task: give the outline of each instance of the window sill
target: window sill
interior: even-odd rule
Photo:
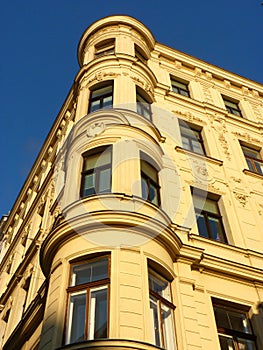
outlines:
[[[263,174],[260,174],[247,169],[244,169],[243,172],[245,174],[259,179],[263,180]]]
[[[216,159],[215,158],[204,155],[203,155],[190,151],[178,146],[176,146],[175,149],[177,151],[184,154],[198,158],[202,160],[207,161],[210,163],[215,164],[219,166],[221,166],[223,165],[223,161]]]
[[[99,339],[97,340],[93,340],[66,345],[56,349],[57,350],[96,350],[103,350],[107,349],[112,350],[117,349],[115,350],[121,349],[123,350],[127,349],[140,350],[153,350],[160,349],[160,348],[155,346],[148,343],[140,342],[131,340],[121,339]]]

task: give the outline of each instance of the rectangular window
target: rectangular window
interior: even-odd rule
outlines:
[[[257,173],[263,175],[263,162],[261,158],[260,151],[246,146],[241,145],[243,153],[245,157],[249,170],[255,173]]]
[[[157,273],[150,268],[148,274],[149,284],[150,304],[151,318],[152,340],[155,345],[159,347],[162,347],[168,350],[172,350],[176,349],[175,333],[174,326],[173,311],[175,307],[172,303],[171,299],[171,295],[170,284],[167,280]]]
[[[111,55],[115,53],[115,41],[114,39],[110,39],[102,42],[96,45],[95,46],[95,58],[98,58],[104,56]]]
[[[194,206],[196,217],[198,227],[199,235],[216,241],[223,242],[227,243],[227,241],[224,229],[223,224],[218,205],[218,200],[219,200],[218,196],[212,195],[204,191],[199,190],[194,188],[192,193]]]
[[[112,108],[113,102],[113,86],[112,82],[105,85],[99,86],[99,87],[93,90],[91,90],[90,94],[89,107],[88,112],[90,113],[103,108]]]
[[[82,176],[81,197],[84,197],[95,194],[111,192],[111,180],[112,158],[112,147],[108,146],[107,148],[101,148],[93,150],[87,153],[84,157]]]
[[[156,205],[160,205],[160,196],[159,191],[160,187],[158,181],[158,173],[156,169],[146,161],[145,160],[141,160],[141,178],[142,194],[142,198]]]
[[[135,57],[140,61],[146,64],[147,60],[146,54],[145,54],[139,46],[135,44]]]
[[[213,302],[214,311],[218,334],[221,350],[256,350],[256,338],[253,333],[247,313],[244,307],[236,305],[237,304],[218,302]]]
[[[104,256],[81,263],[72,264],[71,271],[70,285],[68,289],[68,311],[66,329],[65,343],[68,344],[79,342],[86,340],[99,339],[108,337],[108,304],[109,274],[109,264],[108,257]]]
[[[182,141],[182,148],[198,154],[205,155],[205,151],[203,141],[201,134],[201,130],[198,130],[198,129],[191,126],[187,123],[183,121],[180,121],[179,123]]]
[[[182,81],[177,80],[173,78],[171,78],[171,81],[172,91],[184,96],[190,97],[190,93],[188,88],[188,84]]]
[[[137,113],[140,115],[149,120],[151,120],[151,104],[137,91],[136,90],[136,95]]]
[[[242,114],[238,104],[238,102],[230,100],[224,97],[223,96],[224,103],[226,108],[228,112],[229,113],[234,114],[234,115],[242,117]]]

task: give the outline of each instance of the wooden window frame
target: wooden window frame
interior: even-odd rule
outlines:
[[[106,146],[98,147],[89,151],[83,155],[83,169],[81,173],[81,180],[80,197],[83,198],[88,197],[93,195],[97,195],[103,193],[111,193],[112,185],[112,145],[110,145]],[[96,166],[95,168],[87,169],[89,170],[84,170],[85,161],[91,156],[97,155],[98,157],[104,152],[109,149],[110,147],[110,162],[101,166]],[[110,169],[110,180],[109,187],[110,187],[109,191],[100,191],[99,188],[100,175],[102,171],[107,169]],[[90,175],[88,174],[94,174],[95,179],[94,184],[94,193],[86,195],[84,193],[84,187],[85,179],[86,175]]]
[[[101,42],[95,45],[95,49],[94,58],[97,58],[110,55],[114,55],[115,53],[115,40],[113,37],[112,39],[108,39]]]
[[[208,199],[214,202],[216,206],[217,212],[218,213],[213,213],[209,211],[202,209],[202,210],[194,206],[195,213],[196,215],[196,221],[198,226],[198,217],[201,215],[204,217],[204,221],[205,225],[208,235],[208,237],[200,232],[199,227],[198,227],[198,231],[200,236],[206,238],[211,239],[211,240],[223,243],[228,243],[226,233],[224,227],[222,216],[220,213],[220,210],[218,204],[220,197],[212,194],[210,193],[206,194],[205,192],[196,188],[192,189],[192,191],[193,203],[195,195],[198,196],[195,192],[196,190],[200,193],[199,197],[203,197],[204,199],[204,204],[207,199]],[[215,240],[213,237],[213,233],[211,228],[211,224],[209,218],[217,219],[216,220],[220,227],[222,236],[220,240]]]
[[[63,341],[64,345],[75,344],[76,342],[70,343],[70,334],[67,334],[67,330],[69,319],[69,306],[70,296],[75,293],[80,292],[86,292],[86,304],[85,325],[83,325],[84,331],[84,338],[83,342],[90,340],[88,335],[89,331],[89,324],[88,324],[90,312],[90,308],[89,301],[91,292],[93,288],[100,287],[106,287],[107,289],[107,339],[109,336],[109,327],[110,313],[109,315],[110,307],[110,284],[111,262],[111,257],[109,253],[104,254],[97,254],[89,258],[83,259],[84,258],[75,259],[75,261],[70,263],[70,269],[68,285],[67,291],[67,305],[65,321]],[[75,266],[82,265],[107,258],[108,266],[108,277],[103,279],[76,285],[71,286],[71,280],[73,268]],[[102,338],[94,338],[97,339],[104,339]]]
[[[171,77],[171,85],[172,91],[178,94],[183,96],[191,98],[190,93],[188,86],[188,82],[184,81],[174,77]],[[183,87],[179,86],[176,84],[181,84],[185,86]]]
[[[155,291],[151,289],[150,282],[149,285],[149,300],[151,305],[151,301],[152,302],[156,303],[157,307],[157,311],[158,325],[160,344],[156,344],[154,345],[160,346],[164,348],[166,348],[167,344],[165,342],[165,333],[164,324],[162,316],[162,305],[163,305],[171,310],[172,324],[174,336],[173,342],[174,344],[172,345],[176,346],[175,324],[174,315],[175,306],[172,302],[172,298],[171,281],[170,281],[165,277],[157,271],[150,266],[148,266],[148,280],[150,276],[151,275],[160,280],[160,281],[164,281],[167,282],[168,288],[169,288],[170,300],[169,300],[165,298]]]
[[[97,111],[104,108],[112,108],[113,104],[113,97],[114,87],[114,83],[111,79],[111,81],[107,81],[99,84],[97,84],[90,89],[90,96],[89,100],[88,113],[96,112]],[[111,87],[111,91],[110,91],[107,93],[99,95],[94,97],[93,94],[97,91],[103,88],[107,88],[105,87]],[[108,97],[111,97],[111,106],[109,107],[104,107],[104,99]],[[92,103],[98,101],[99,101],[99,107],[91,111],[92,107]]]
[[[263,161],[261,158],[260,150],[254,148],[241,144],[242,151],[247,163],[247,165],[250,171],[258,174],[263,175]],[[258,158],[250,156],[245,154],[245,149],[247,149],[257,153]],[[257,162],[259,165],[259,167],[257,167]]]
[[[157,194],[157,206],[159,206],[161,205],[160,194],[160,188],[159,181],[154,181],[147,173],[142,170],[142,162],[144,162],[153,169],[156,173],[157,179],[159,178],[158,174],[158,170],[148,161],[142,158],[140,159],[141,175],[141,180],[143,180],[146,182],[147,188],[149,189],[151,185],[156,189]],[[150,196],[150,191],[148,190],[147,197],[147,198],[142,197],[142,198],[151,203],[155,205],[156,205],[151,199]]]
[[[242,113],[239,107],[239,102],[235,100],[233,100],[227,97],[223,96],[222,95],[225,107],[228,112],[228,113],[232,114],[236,116],[243,117],[242,114]],[[236,107],[230,106],[228,104],[228,103],[234,104],[235,106]]]
[[[179,121],[179,125],[180,129],[181,137],[187,139],[189,145],[189,149],[183,147],[185,150],[198,154],[206,156],[206,151],[204,146],[204,142],[202,136],[202,130],[197,127],[191,125],[184,121]],[[198,141],[198,143],[201,147],[202,153],[194,151],[193,141]],[[190,134],[184,133],[184,128],[188,128],[187,127],[192,131],[192,135]]]
[[[238,339],[242,339],[250,341],[254,343],[254,349],[257,349],[256,338],[255,334],[254,334],[252,325],[248,316],[249,308],[243,305],[241,305],[222,300],[216,298],[212,298],[215,319],[217,327],[217,333],[220,340],[220,336],[231,339],[233,341],[235,350],[241,350],[238,344]],[[249,327],[251,332],[243,332],[239,330],[233,329],[234,328],[223,327],[219,325],[216,316],[215,309],[225,311],[231,326],[231,321],[230,321],[228,313],[235,312],[233,313],[239,314],[244,316]],[[243,318],[242,321],[243,323]]]

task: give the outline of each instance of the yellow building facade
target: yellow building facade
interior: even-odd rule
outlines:
[[[110,16],[94,23],[84,32],[78,47],[79,72],[15,203],[8,216],[2,217],[0,225],[0,348],[4,350],[106,349],[251,350],[263,350],[263,150],[263,90],[262,85],[212,65],[157,42],[151,32],[140,22],[128,16]]]

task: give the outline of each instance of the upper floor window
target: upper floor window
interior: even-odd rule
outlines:
[[[141,182],[142,198],[156,205],[160,205],[160,188],[158,180],[158,173],[157,171],[148,161],[141,159]]]
[[[89,113],[90,113],[103,108],[111,108],[113,104],[113,82],[111,81],[107,82],[97,85],[91,89],[90,95],[89,106],[89,110],[88,108]]]
[[[135,56],[136,58],[144,63],[146,63],[147,62],[147,58],[145,54],[139,46],[135,44]]]
[[[195,188],[193,191],[193,201],[196,217],[198,227],[199,235],[213,240],[223,242],[227,242],[222,219],[218,205],[219,197],[215,195],[209,194],[204,191]]]
[[[96,45],[95,46],[95,58],[97,58],[103,56],[110,55],[115,53],[115,39],[110,39],[101,42]]]
[[[141,89],[137,87],[136,90],[136,97],[137,109],[137,113],[149,120],[151,120],[151,114],[152,114],[151,110],[151,106],[150,101],[145,95]]]
[[[224,103],[226,108],[228,112],[229,113],[234,114],[234,115],[242,117],[242,114],[237,101],[235,101],[228,99],[224,97],[223,96]]]
[[[172,91],[184,96],[190,97],[190,93],[188,88],[188,84],[185,82],[178,80],[174,79],[176,78],[171,78],[171,81]]]
[[[109,264],[109,256],[104,256],[96,258],[84,262],[72,264],[70,274],[70,284],[67,291],[68,293],[68,306],[65,339],[65,343],[69,344],[88,340],[104,338],[108,338],[108,302],[110,277]]]
[[[179,123],[182,141],[182,147],[185,149],[198,154],[205,155],[205,151],[202,137],[201,132],[201,130],[186,123],[187,122],[180,121]]]
[[[263,162],[260,153],[260,151],[246,146],[241,145],[243,153],[246,159],[249,170],[251,171],[262,175],[263,173]]]
[[[170,282],[162,276],[153,270],[149,268],[148,274],[149,286],[150,304],[151,318],[152,340],[156,346],[164,348],[168,350],[175,350],[176,348],[175,334],[173,312],[175,308],[172,302]]]
[[[112,146],[105,147],[100,147],[92,150],[85,154],[84,157],[82,174],[81,193],[81,197],[85,197],[91,195],[100,193],[111,192],[111,180],[112,158]]]
[[[244,306],[237,306],[236,304],[228,303],[223,304],[223,300],[221,303],[215,302],[213,304],[214,311],[218,334],[221,350],[256,350],[256,338],[253,333],[247,313],[245,310]]]

